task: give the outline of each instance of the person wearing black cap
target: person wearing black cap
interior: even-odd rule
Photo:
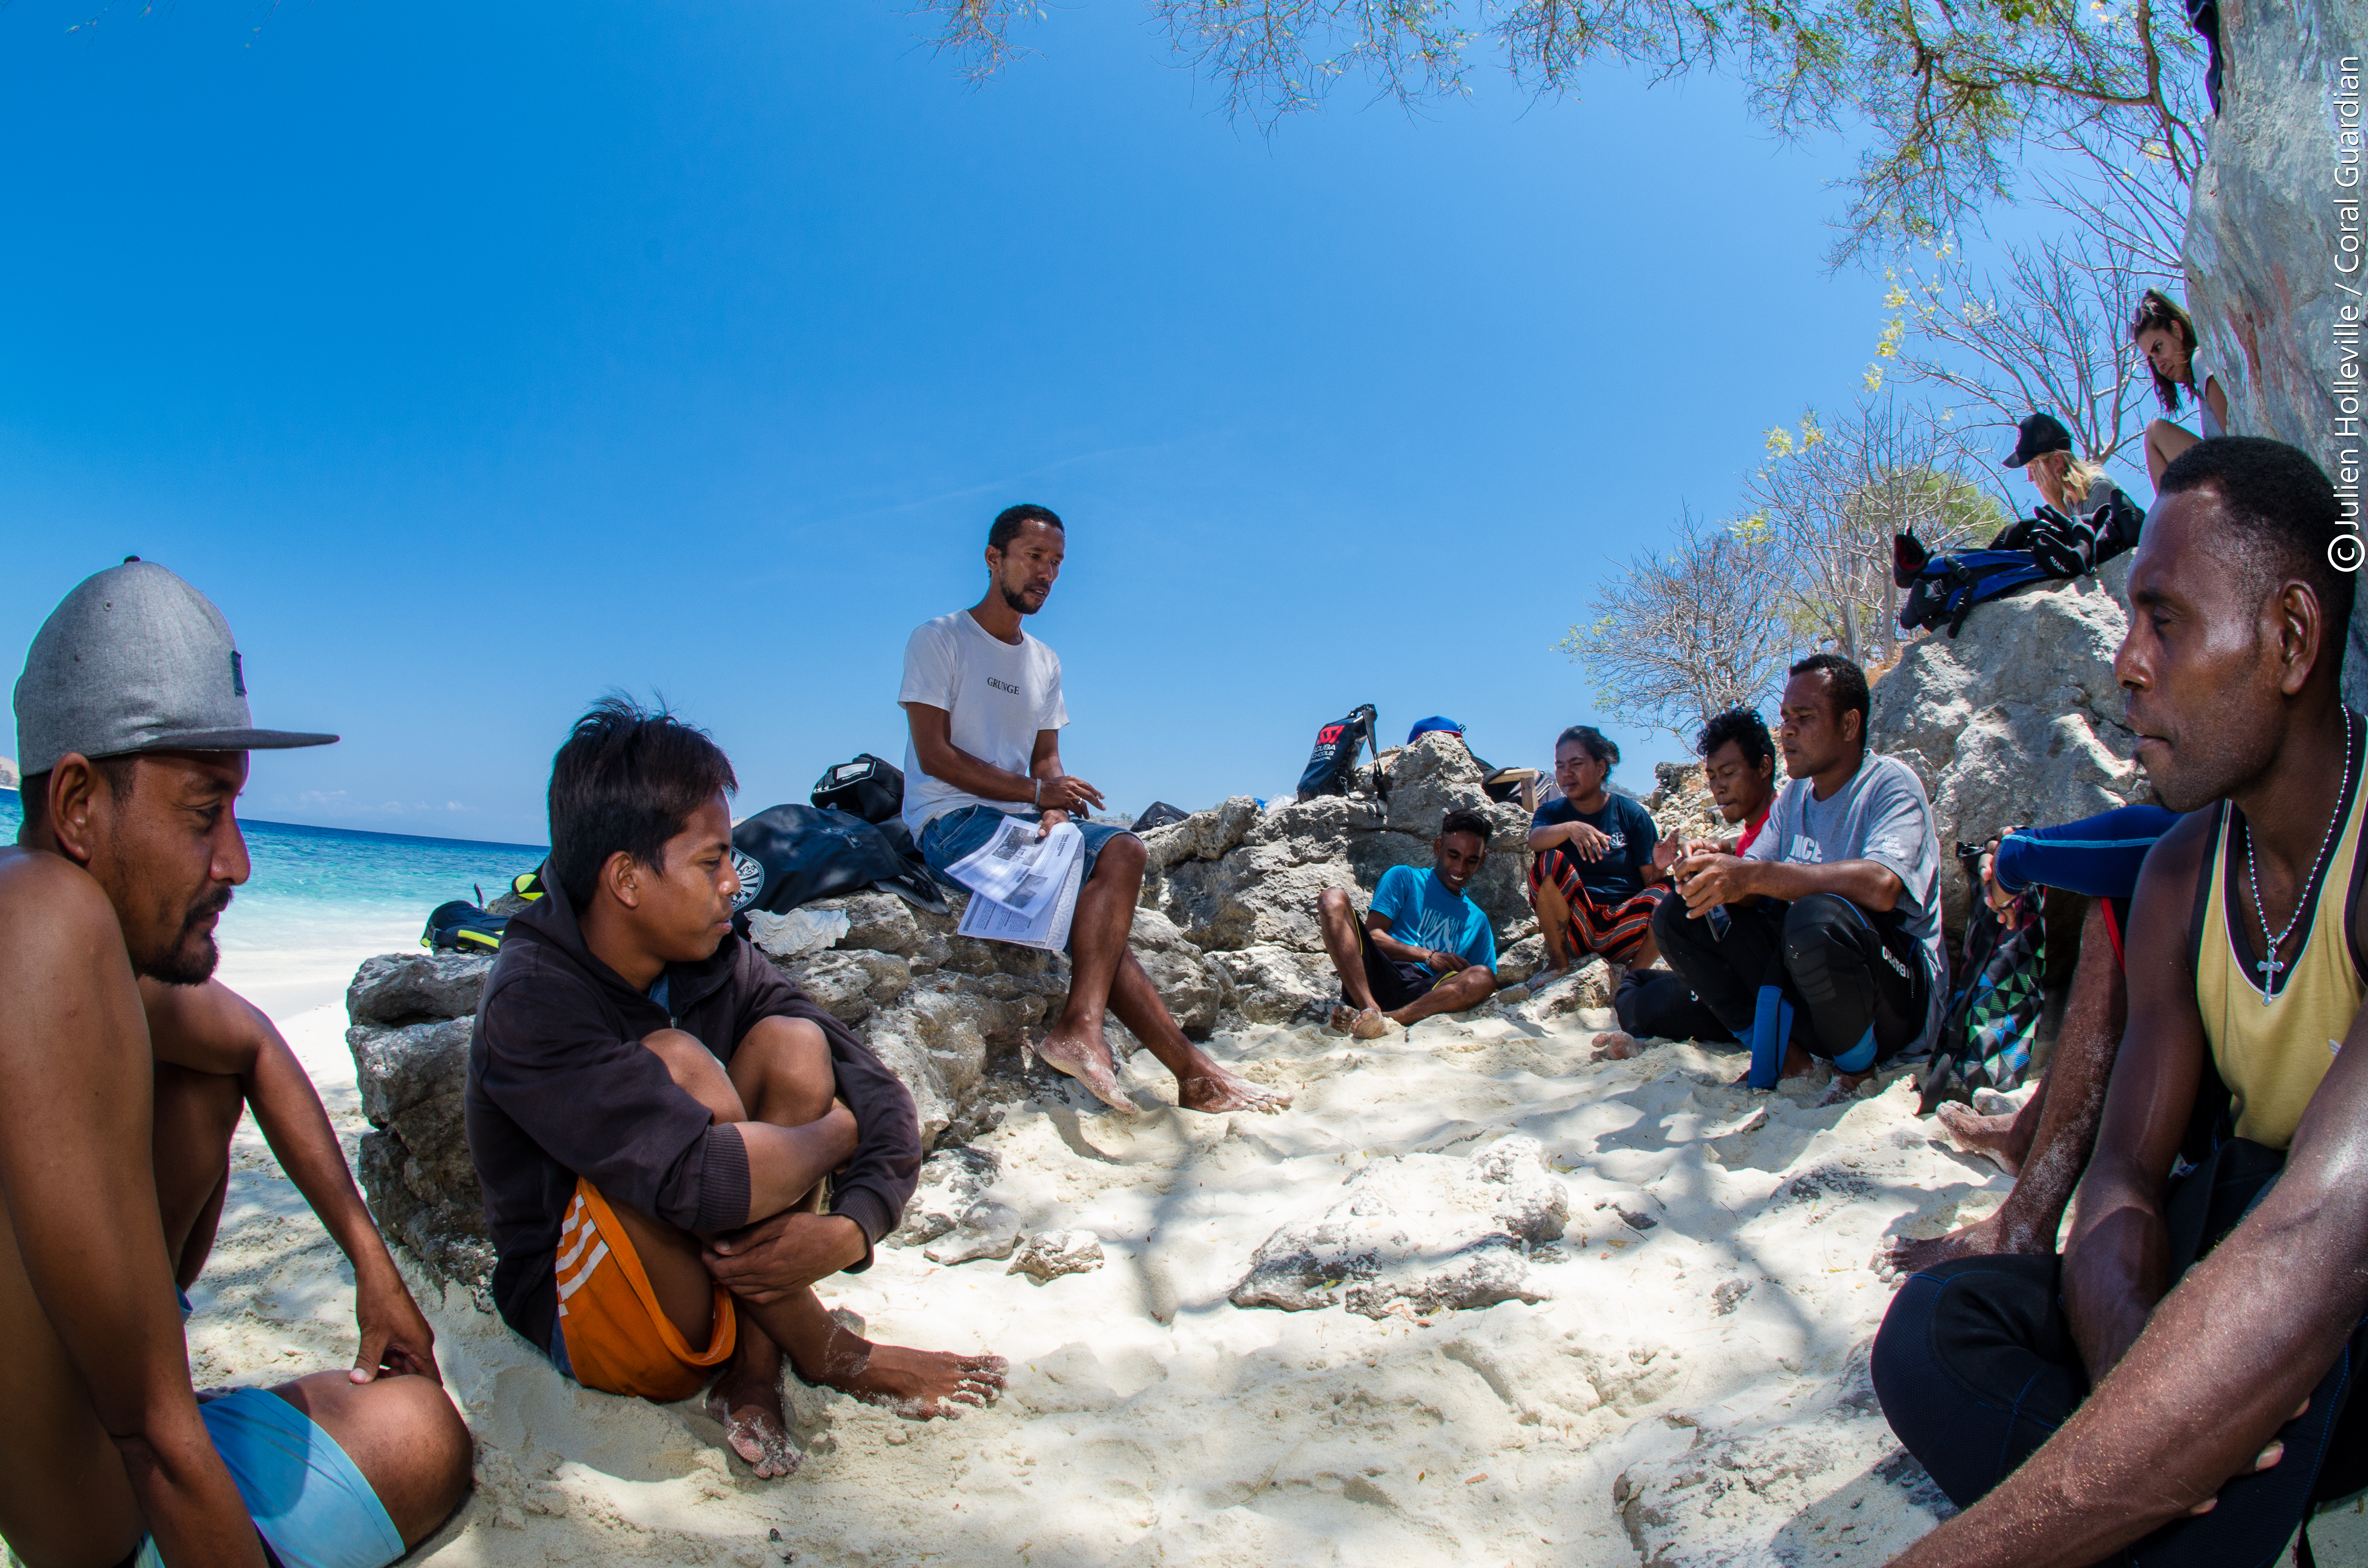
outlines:
[[[2016,446],[2002,462],[2006,468],[2023,468],[2044,502],[2028,531],[2029,547],[2039,564],[2064,579],[2077,576],[2135,544],[2144,512],[2097,465],[2076,456],[2070,431],[2052,415],[2041,411],[2021,421]]]
[[[249,712],[243,659],[218,609],[169,570],[134,559],[78,585],[40,629],[15,691],[25,812],[17,845],[0,850],[0,1318],[9,1418],[0,1437],[0,1535],[27,1563],[386,1564],[432,1532],[457,1504],[472,1473],[470,1434],[440,1386],[428,1330],[355,1192],[334,1132],[304,1072],[259,1013],[214,981],[216,921],[250,867],[233,812],[251,751],[327,744],[335,735],[256,729]],[[211,1249],[227,1189],[231,1131],[250,1108],[285,1169],[353,1263],[363,1345],[354,1367],[199,1403],[178,1317]]]

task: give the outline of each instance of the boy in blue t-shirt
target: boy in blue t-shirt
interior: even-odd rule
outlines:
[[[1331,1026],[1365,1040],[1382,1037],[1392,1021],[1406,1027],[1425,1017],[1464,1010],[1487,998],[1496,990],[1494,934],[1486,915],[1464,892],[1486,860],[1491,824],[1468,809],[1448,812],[1433,846],[1436,864],[1429,871],[1403,865],[1385,871],[1375,888],[1370,912],[1360,924],[1348,892],[1329,888],[1319,896],[1318,915],[1326,947],[1341,980],[1343,1001],[1334,1013]]]
[[[1654,912],[1671,892],[1666,878],[1677,846],[1661,847],[1656,823],[1636,801],[1609,791],[1605,781],[1619,758],[1618,745],[1591,726],[1572,726],[1557,739],[1554,771],[1563,797],[1544,803],[1534,815],[1528,846],[1534,852],[1528,882],[1545,949],[1545,974],[1568,971],[1591,952],[1633,970],[1649,967],[1659,958],[1651,929]]]

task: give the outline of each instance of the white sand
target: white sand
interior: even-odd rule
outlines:
[[[1004,1401],[962,1420],[918,1424],[791,1382],[804,1468],[788,1481],[758,1482],[723,1457],[703,1415],[578,1390],[462,1293],[423,1292],[450,1389],[479,1437],[478,1490],[418,1557],[438,1562],[1215,1564],[1876,1563],[1932,1526],[1934,1494],[1898,1453],[1863,1379],[1864,1349],[1892,1293],[1866,1264],[1886,1233],[1933,1233],[1995,1206],[2008,1184],[1994,1167],[1933,1143],[1904,1082],[1877,1098],[1816,1111],[1806,1085],[1770,1097],[1732,1087],[1739,1054],[1664,1045],[1634,1062],[1590,1064],[1581,1025],[1435,1021],[1376,1044],[1261,1027],[1217,1043],[1261,1079],[1295,1089],[1297,1106],[1280,1117],[1148,1114],[1138,1121],[1031,1101],[985,1140],[1004,1160],[997,1193],[1038,1229],[1082,1225],[1101,1236],[1106,1267],[1042,1285],[987,1261],[944,1269],[903,1248],[824,1291],[879,1335],[919,1346],[997,1351],[1014,1362]],[[1467,1153],[1516,1129],[1540,1140],[1573,1194],[1570,1232],[1537,1269],[1551,1299],[1414,1321],[1235,1309],[1224,1297],[1277,1224],[1322,1210],[1361,1162],[1403,1151]],[[241,1130],[231,1202],[188,1334],[199,1382],[268,1381],[351,1358],[350,1276],[248,1125]],[[338,1008],[319,1006],[282,1020],[348,1139],[361,1131]],[[1758,1105],[1770,1113],[1756,1131],[1702,1142]],[[1640,1235],[1598,1200],[1659,1219]],[[1130,1078],[1144,1090],[1160,1075],[1144,1056]]]

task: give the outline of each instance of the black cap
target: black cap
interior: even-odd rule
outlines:
[[[2020,422],[2019,440],[2011,454],[2005,459],[2003,467],[2021,468],[2037,457],[2056,451],[2070,451],[2074,449],[2070,433],[2057,419],[2045,413],[2035,413]]]

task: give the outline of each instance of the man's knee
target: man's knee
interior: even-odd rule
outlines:
[[[1094,875],[1097,879],[1108,876],[1140,881],[1147,864],[1146,849],[1142,840],[1131,834],[1122,834],[1107,840],[1095,857]]]
[[[1684,947],[1690,940],[1689,926],[1702,924],[1693,918],[1683,898],[1672,896],[1660,901],[1650,918],[1649,928],[1657,947],[1665,953],[1674,947]]]
[[[473,1466],[473,1438],[444,1390],[432,1380],[418,1376],[383,1376],[367,1384],[354,1385],[345,1373],[319,1373],[271,1391],[302,1412],[335,1440],[362,1473],[408,1548],[432,1533],[461,1501],[471,1483]]]
[[[1336,888],[1326,888],[1318,894],[1317,906],[1319,916],[1334,920],[1353,916],[1354,909],[1353,902],[1345,891]]]
[[[681,1029],[665,1028],[644,1037],[641,1044],[662,1061],[675,1085],[708,1108],[718,1124],[747,1119],[742,1099],[722,1062],[695,1037]]]

